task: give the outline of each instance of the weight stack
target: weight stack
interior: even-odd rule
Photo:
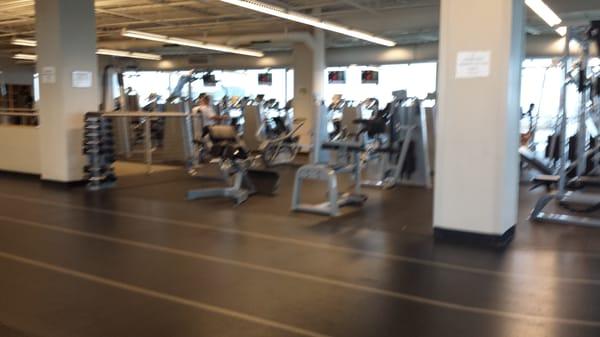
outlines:
[[[115,153],[114,139],[112,121],[111,119],[103,118],[102,113],[96,112],[89,112],[84,115],[85,127],[83,145],[83,152],[87,159],[87,164],[84,168],[85,175],[88,181],[87,188],[94,191],[112,187],[115,185],[117,179],[114,171]]]

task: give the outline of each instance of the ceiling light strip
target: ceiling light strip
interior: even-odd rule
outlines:
[[[567,35],[568,28],[566,26],[562,26],[555,29],[556,33],[563,37]]]
[[[37,55],[33,54],[18,53],[13,56],[13,59],[22,60],[32,61],[36,61],[37,59]]]
[[[107,49],[98,49],[96,54],[100,55],[115,56],[120,57],[140,59],[151,60],[161,60],[161,56],[157,54],[144,53],[127,51]],[[14,38],[11,40],[11,44],[16,45],[30,47],[36,47],[38,43],[34,40],[31,40],[18,38]],[[32,60],[32,54],[16,54],[19,55],[31,55],[24,57],[28,57],[27,60]]]
[[[116,56],[118,57],[131,58],[157,61],[161,60],[161,56],[156,54],[143,53],[126,51],[106,49],[98,49],[97,52],[98,55]]]
[[[11,44],[16,45],[30,47],[35,47],[37,46],[37,42],[34,40],[25,39],[19,38],[14,38],[11,40]]]
[[[141,53],[135,52],[105,49],[98,49],[96,54],[100,55],[115,56],[119,57],[141,59],[148,60],[152,60],[156,61],[161,60],[161,56],[156,54]],[[13,56],[13,59],[33,61],[37,61],[37,55],[33,54],[18,53]]]
[[[183,46],[218,51],[256,57],[263,57],[264,53],[260,51],[250,49],[230,47],[230,46],[214,44],[201,41],[187,39],[174,37],[132,30],[123,29],[121,35],[132,38],[141,39]]]
[[[376,36],[366,32],[348,28],[338,24],[322,20],[318,18],[296,12],[286,10],[286,9],[257,1],[251,0],[220,0],[221,1],[233,5],[288,20],[311,26],[325,30],[334,32],[388,47],[392,47],[396,45],[394,41]]]
[[[558,27],[562,23],[562,19],[542,0],[525,0],[525,4],[561,36],[565,36],[567,32],[566,27]]]

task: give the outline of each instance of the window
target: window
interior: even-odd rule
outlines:
[[[372,66],[331,67],[326,69],[326,80],[329,71],[346,71],[346,83],[326,83],[325,88],[325,99],[328,100],[337,94],[342,94],[345,99],[354,101],[358,103],[368,98],[377,98],[382,106],[393,100],[392,92],[400,90],[407,90],[408,96],[424,99],[428,94],[436,91],[437,63],[433,62],[427,63],[401,64],[390,65]],[[363,84],[361,80],[361,73],[366,70],[379,71],[379,80],[377,84]]]
[[[193,82],[191,87],[192,91],[192,97],[196,98],[201,93],[207,93],[212,96],[215,101],[221,99],[226,95],[230,97],[236,96],[240,97],[247,96],[254,97],[260,94],[264,94],[266,99],[275,98],[282,106],[293,97],[293,70],[280,69],[271,69],[211,71],[218,83],[213,86],[207,85],[200,79]],[[128,72],[124,73],[125,87],[133,89],[139,96],[142,106],[150,94],[158,94],[164,101],[176,86],[180,77],[187,73],[187,71],[164,72],[160,71],[142,71],[138,72]],[[272,85],[258,85],[258,75],[267,72],[271,74],[273,81]],[[182,91],[183,96],[188,96],[188,88],[184,87]]]
[[[542,58],[538,59],[528,59],[523,62],[522,75],[521,98],[521,107],[523,111],[528,111],[530,104],[535,104],[534,116],[538,116],[535,142],[539,144],[545,144],[547,137],[554,132],[557,125],[560,102],[561,87],[563,80],[563,71],[555,60],[548,58]],[[569,136],[576,132],[579,101],[580,98],[574,85],[570,85],[567,90],[567,109],[568,123],[567,132]],[[600,64],[600,60],[596,58],[590,61],[590,66],[592,69]],[[527,121],[522,121],[521,131],[527,130],[529,126]]]

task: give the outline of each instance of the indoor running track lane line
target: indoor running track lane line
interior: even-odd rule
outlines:
[[[269,241],[299,246],[359,255],[374,258],[420,265],[435,268],[446,269],[482,275],[493,276],[503,278],[520,278],[524,279],[566,283],[600,285],[600,280],[549,276],[538,276],[527,274],[504,272],[430,260],[379,252],[369,251],[324,243],[319,243],[306,240],[277,236],[253,231],[225,228],[193,222],[138,214],[129,212],[106,210],[106,209],[82,206],[59,202],[49,201],[44,199],[12,195],[0,192],[0,198],[3,198],[50,206],[122,217],[139,220],[211,231]]]
[[[227,309],[184,298],[121,282],[116,281],[109,279],[43,262],[23,257],[0,251],[0,258],[24,264],[80,279],[110,287],[170,302],[229,317],[277,329],[295,334],[300,336],[313,337],[332,337],[324,334],[290,325]]]
[[[247,269],[274,274],[281,276],[299,279],[382,296],[453,310],[476,314],[527,321],[538,323],[550,323],[579,326],[594,327],[600,327],[600,321],[594,321],[516,313],[507,311],[475,307],[431,299],[423,297],[372,287],[301,273],[211,256],[131,240],[115,238],[108,236],[97,234],[29,221],[0,216],[3,220],[32,227],[55,231],[66,234],[85,237],[122,245],[156,251],[163,253],[205,260],[215,263],[225,264]],[[0,257],[16,260],[19,258],[29,264],[59,272],[66,273],[73,276],[87,275],[85,279],[92,280],[96,278],[105,282],[112,282],[116,284],[126,284],[100,277],[21,257],[0,251]],[[132,288],[145,290],[153,293],[162,294],[148,289],[127,285]],[[171,295],[164,294],[162,295],[190,302],[195,302]],[[197,302],[208,308],[212,306]],[[240,315],[249,315],[238,313]]]

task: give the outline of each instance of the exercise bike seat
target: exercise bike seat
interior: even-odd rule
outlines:
[[[345,150],[353,152],[362,152],[365,150],[362,144],[361,144],[357,142],[326,142],[322,144],[322,148],[328,150]]]
[[[234,126],[228,125],[213,125],[208,128],[208,133],[210,138],[213,143],[220,143],[224,142],[231,143],[238,143],[238,137],[237,132]]]
[[[351,122],[354,124],[365,125],[371,122],[371,119],[356,119]]]
[[[360,133],[366,132],[370,137],[377,135],[386,133],[386,123],[385,119],[381,118],[374,118],[372,119],[357,119],[352,122],[364,126]]]

